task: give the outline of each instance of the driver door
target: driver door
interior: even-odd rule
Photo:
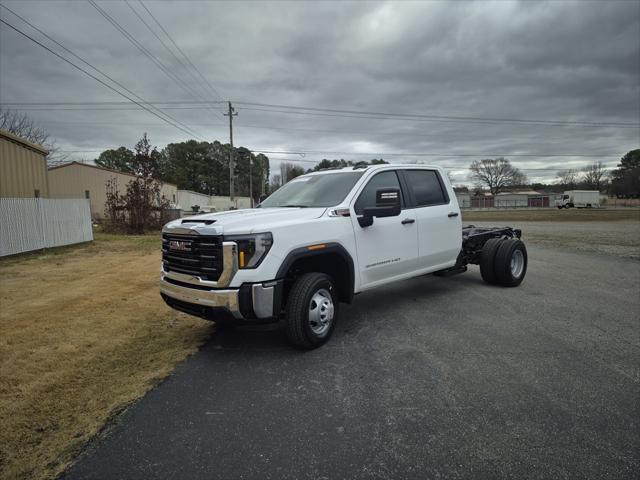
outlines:
[[[406,208],[405,200],[406,194],[402,189],[396,171],[386,170],[375,174],[365,185],[351,206],[351,220],[353,225],[362,289],[369,288],[392,281],[416,269],[418,250],[418,234],[415,210]],[[392,217],[374,218],[372,225],[365,227],[359,225],[357,217],[362,215],[364,208],[375,207],[376,203],[376,191],[381,188],[396,188],[402,191],[402,210],[399,216]]]

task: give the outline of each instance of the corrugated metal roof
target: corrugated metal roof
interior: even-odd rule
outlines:
[[[74,161],[69,162],[47,168],[50,170],[53,170],[68,167],[73,165],[77,165],[85,167],[97,169],[105,171],[122,175],[131,176],[129,177],[137,178],[135,175],[128,173],[106,168],[100,166]],[[170,182],[160,181],[164,184],[173,186],[177,188],[177,184],[168,183]]]
[[[8,140],[19,144],[24,147],[35,151],[44,155],[44,156],[48,155],[49,151],[42,146],[31,142],[25,139],[5,130],[0,129],[0,137],[3,137]]]

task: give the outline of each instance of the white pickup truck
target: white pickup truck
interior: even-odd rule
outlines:
[[[222,323],[240,324],[283,320],[288,339],[298,348],[311,349],[326,343],[335,328],[340,302],[351,302],[355,294],[400,280],[427,274],[450,275],[466,271],[467,264],[479,264],[483,279],[488,283],[511,287],[519,285],[527,272],[527,252],[519,230],[508,227],[490,228],[463,227],[456,197],[444,171],[434,166],[398,165],[358,166],[320,171],[297,177],[272,194],[257,208],[200,215],[172,221],[163,228],[162,243],[161,295],[167,304],[177,310]]]

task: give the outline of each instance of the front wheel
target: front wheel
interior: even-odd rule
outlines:
[[[327,342],[333,332],[338,313],[338,301],[336,288],[333,279],[326,274],[313,272],[305,274],[296,279],[289,293],[285,313],[285,328],[288,339],[296,347],[307,350],[316,348]]]

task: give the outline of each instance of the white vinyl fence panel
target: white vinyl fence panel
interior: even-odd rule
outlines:
[[[39,249],[74,244],[93,240],[93,236],[89,201],[85,199],[12,198],[0,198],[0,256],[4,256]]]

